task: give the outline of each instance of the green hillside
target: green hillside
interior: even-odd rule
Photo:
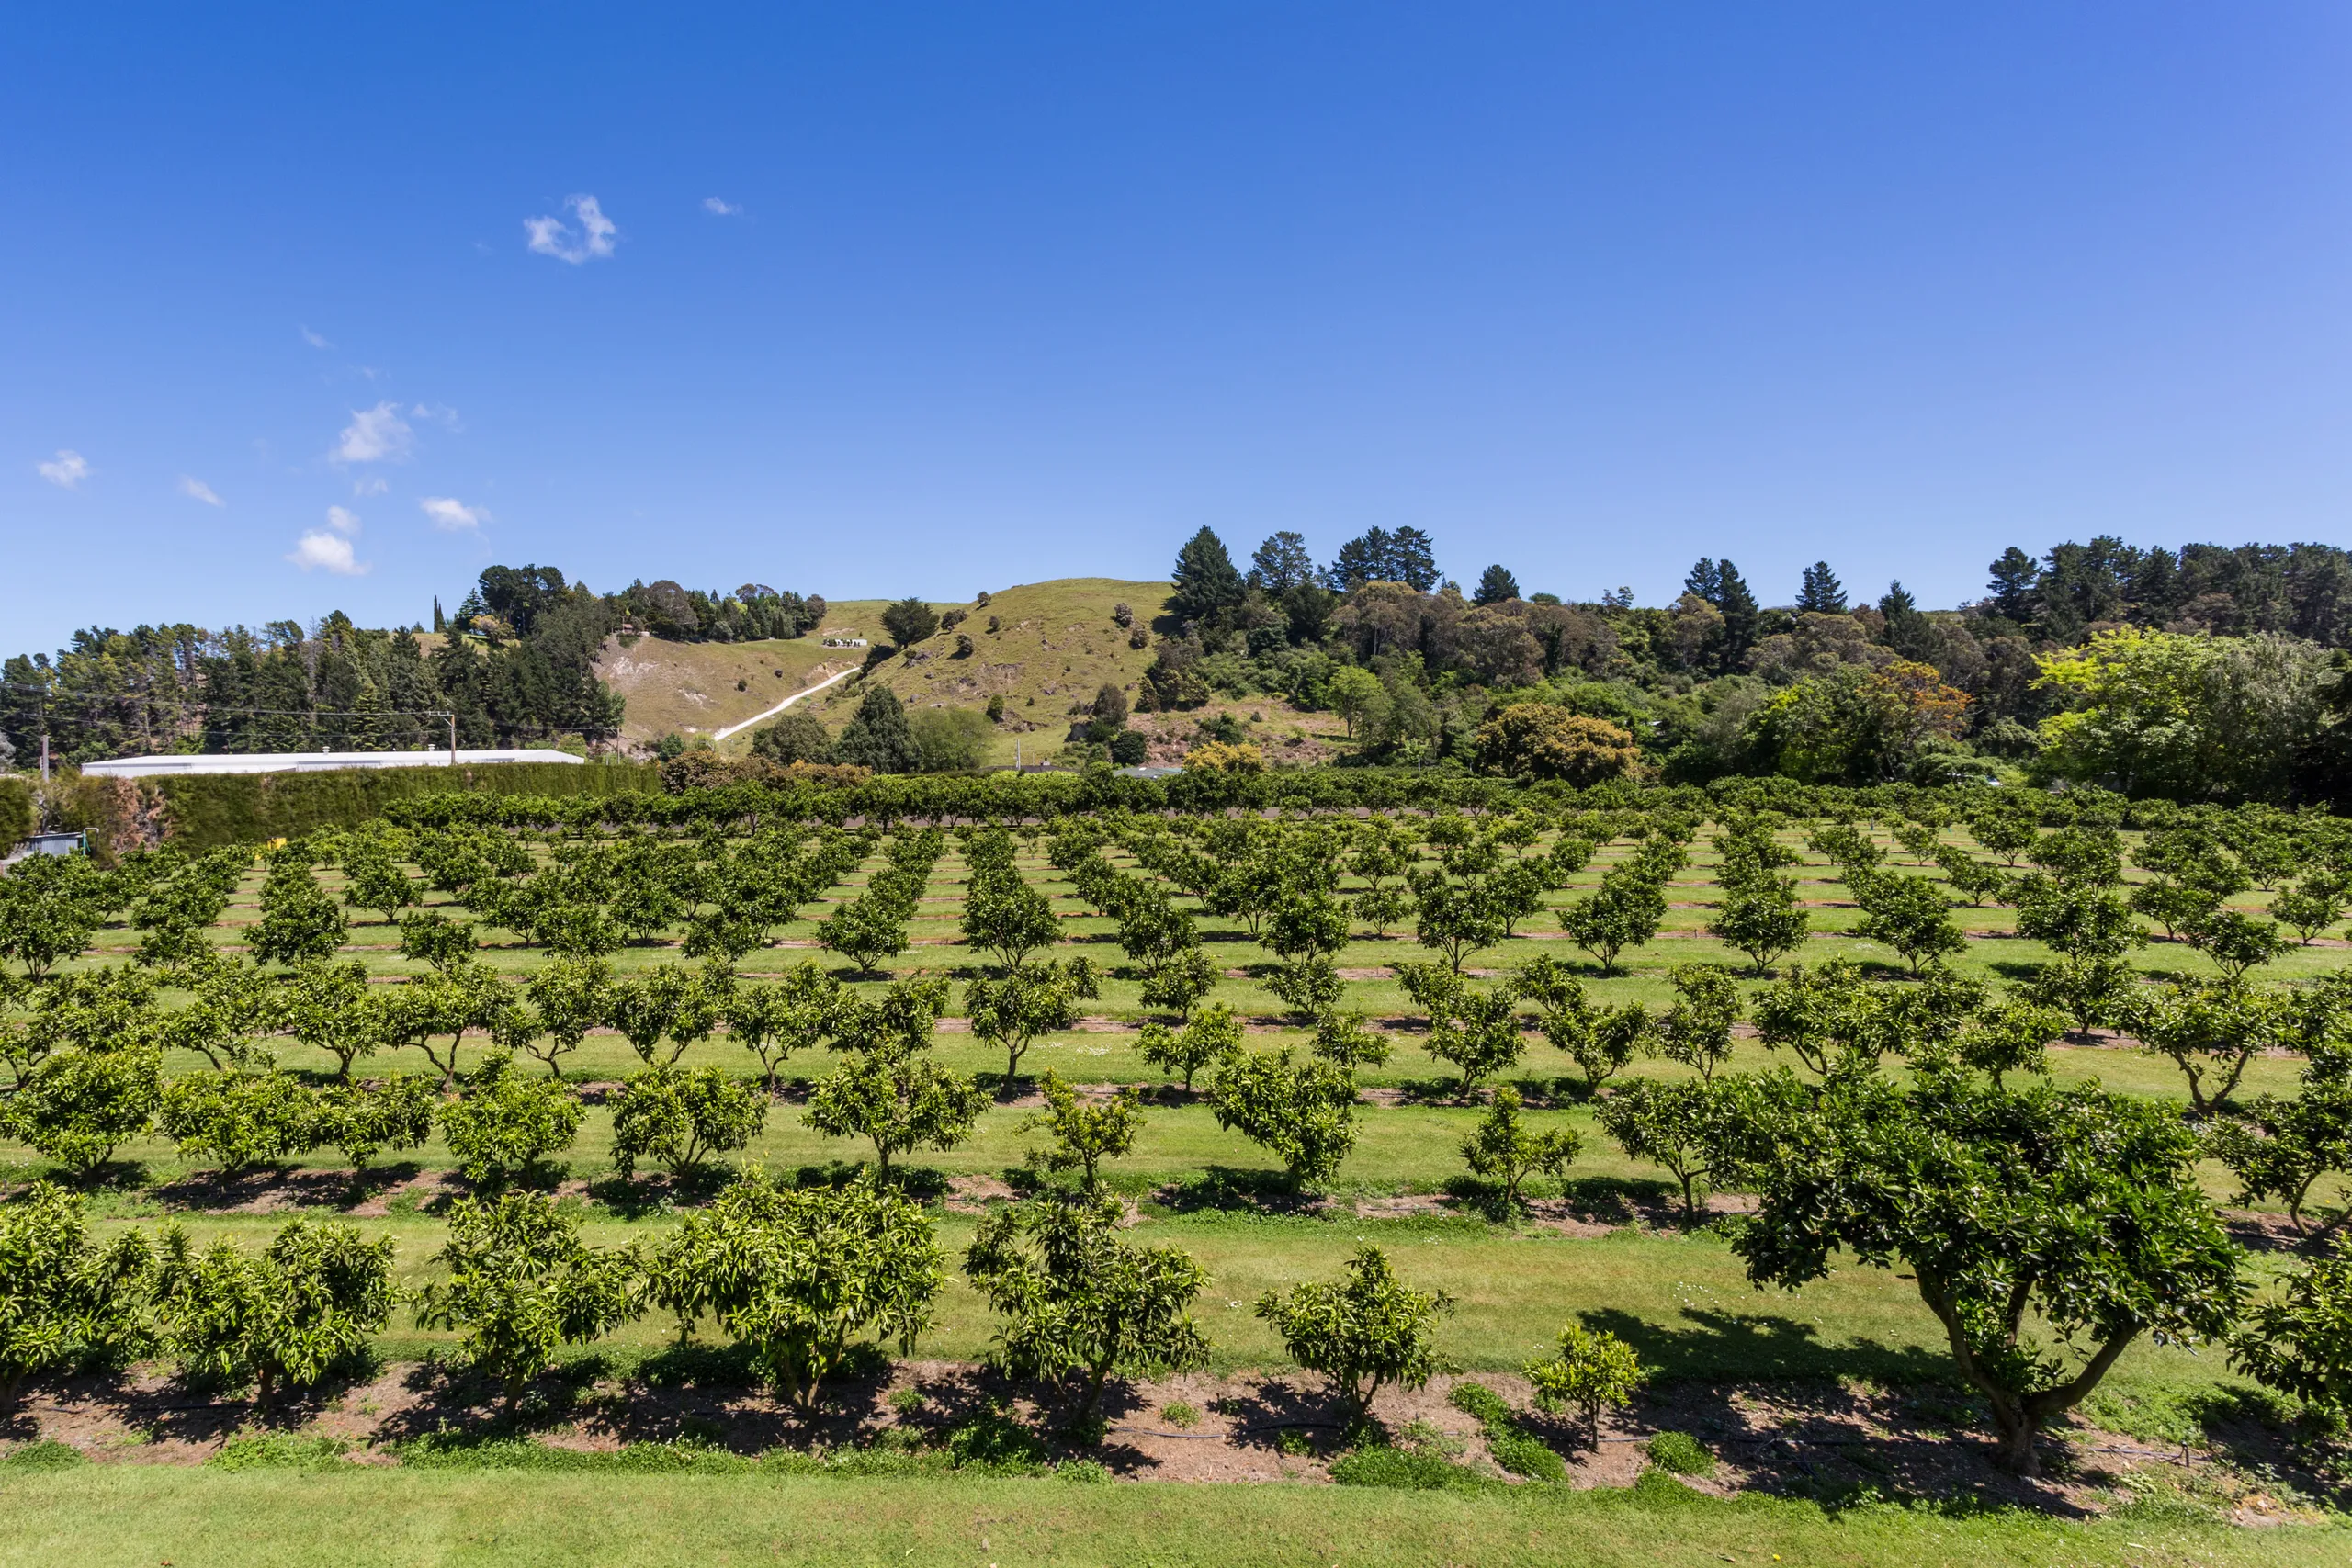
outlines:
[[[871,683],[888,685],[909,705],[984,708],[995,695],[1005,700],[991,761],[1041,761],[1061,749],[1070,723],[1106,681],[1119,685],[1133,702],[1154,652],[1133,645],[1135,628],[1153,634],[1176,630],[1165,609],[1171,583],[1077,577],[1014,587],[991,594],[988,603],[934,604],[940,612],[963,611],[962,622],[810,699],[813,712],[838,731]],[[683,643],[650,637],[607,640],[596,673],[626,700],[623,739],[642,749],[666,734],[704,737],[762,715],[785,697],[864,662],[871,649],[825,648],[823,639],[864,637],[873,646],[888,645],[880,599],[832,603],[818,633],[791,640]],[[1295,713],[1276,698],[1214,699],[1183,714],[1137,715],[1132,722],[1151,739],[1151,761],[1174,763],[1195,743],[1201,720],[1229,712],[1271,755],[1291,762],[1326,761],[1340,743],[1336,716]],[[729,755],[747,751],[756,728],[746,728],[718,742]],[[959,658],[958,636],[970,637],[974,651]],[[1132,626],[1119,626],[1115,610],[1129,607]]]
[[[910,706],[984,707],[992,696],[1003,696],[1006,716],[1000,731],[999,761],[1012,761],[1018,742],[1022,756],[1033,761],[1063,745],[1073,707],[1084,708],[1105,681],[1120,685],[1133,698],[1153,652],[1131,647],[1131,631],[1116,625],[1114,609],[1128,604],[1136,628],[1171,631],[1173,626],[1153,625],[1163,617],[1170,582],[1076,578],[1013,587],[992,594],[988,604],[937,605],[940,610],[963,609],[963,623],[896,655],[864,679],[845,682],[819,698],[819,713],[835,728],[846,720],[868,682],[887,684]],[[877,604],[867,614],[864,634],[882,642]],[[958,635],[970,637],[975,649],[968,657],[956,657]],[[844,622],[848,605],[828,614],[827,631]]]

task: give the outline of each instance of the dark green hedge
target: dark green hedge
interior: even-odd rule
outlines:
[[[35,820],[33,788],[29,780],[0,776],[0,853],[5,853],[34,831]]]
[[[175,777],[153,781],[163,797],[167,836],[194,849],[295,836],[325,827],[349,827],[385,815],[394,804],[426,797],[475,798],[599,799],[660,793],[662,781],[654,766],[631,762],[599,762],[583,764],[514,763],[441,768],[355,769],[328,772]]]
[[[2103,792],[2081,791],[2064,795],[1964,785],[1934,791],[1903,784],[1860,790],[1813,787],[1781,779],[1725,779],[1709,786],[1641,786],[1620,782],[1579,791],[1566,784],[1358,768],[1278,770],[1253,774],[1189,773],[1157,781],[1121,777],[1103,768],[1084,773],[877,776],[854,784],[752,784],[605,798],[436,794],[398,800],[385,813],[395,823],[414,828],[469,823],[514,829],[605,829],[628,825],[682,827],[709,822],[752,828],[763,819],[842,822],[853,818],[887,827],[899,821],[1010,820],[1107,809],[1200,811],[1276,807],[1295,810],[1495,809],[1524,802],[1589,807],[1668,809],[1703,815],[1728,807],[1777,810],[1805,818],[1919,808],[1932,802],[1956,812],[2000,799],[2053,821],[2087,817],[2129,823],[2163,803],[2132,804]]]

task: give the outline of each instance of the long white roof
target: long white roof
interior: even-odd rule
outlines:
[[[82,770],[85,774],[121,777],[238,774],[370,768],[403,768],[530,762],[582,764],[583,758],[553,749],[505,749],[442,750],[153,755],[85,763]]]

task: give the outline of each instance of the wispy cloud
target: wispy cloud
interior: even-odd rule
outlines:
[[[356,515],[340,505],[331,505],[327,510],[328,525],[340,535],[356,537],[362,530],[362,522]]]
[[[388,400],[364,411],[353,411],[351,422],[341,433],[330,460],[338,465],[382,461],[397,461],[405,458],[413,445],[413,434],[394,403]]]
[[[74,490],[92,471],[89,464],[79,453],[71,449],[59,449],[53,460],[37,463],[37,472],[51,483],[68,490]]]
[[[435,423],[448,431],[457,432],[462,428],[458,411],[447,405],[419,403],[412,406],[409,412],[410,418]]]
[[[310,531],[301,536],[295,549],[285,558],[302,570],[322,570],[334,575],[353,576],[365,574],[371,567],[356,560],[353,547],[349,539],[337,534],[324,531]]]
[[[305,325],[300,325],[299,330],[303,340],[312,348],[322,350],[332,349],[334,345],[322,334]]]
[[[177,488],[182,494],[209,506],[217,508],[223,507],[226,502],[209,485],[190,476],[181,476]]]
[[[388,493],[390,486],[387,480],[380,475],[370,475],[355,481],[353,487],[354,497],[379,496]]]
[[[579,229],[552,215],[524,219],[528,250],[578,265],[594,257],[609,257],[614,252],[616,225],[603,213],[596,197],[583,194],[569,197],[563,206],[572,213]]]
[[[448,497],[424,497],[420,502],[420,507],[436,529],[452,532],[475,529],[491,515],[484,508],[466,505],[457,499]]]
[[[723,216],[741,215],[744,209],[741,204],[732,204],[716,196],[706,197],[702,204],[705,209],[713,215]]]

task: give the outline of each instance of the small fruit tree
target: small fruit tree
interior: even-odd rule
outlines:
[[[1135,1246],[1120,1235],[1121,1207],[1107,1198],[1056,1197],[998,1210],[983,1220],[965,1257],[965,1272],[992,1309],[1008,1320],[997,1337],[997,1360],[1011,1376],[1057,1378],[1074,1373],[1080,1382],[1080,1425],[1098,1425],[1105,1382],[1112,1374],[1193,1370],[1205,1364],[1209,1340],[1188,1311],[1209,1278],[1199,1263],[1180,1247]]]
[[[153,1253],[143,1234],[126,1231],[103,1247],[93,1244],[79,1197],[42,1181],[22,1200],[0,1208],[0,1400],[12,1401],[26,1376],[67,1368],[108,1353],[137,1350],[144,1338],[143,1306]]]
[[[916,1338],[932,1323],[931,1304],[943,1282],[943,1257],[921,1205],[863,1177],[842,1187],[781,1187],[755,1170],[730,1183],[705,1211],[688,1213],[674,1237],[652,1258],[648,1274],[650,1299],[688,1324],[706,1312],[751,1351],[755,1366],[796,1404],[806,1409],[857,1335],[870,1331],[911,1355]]]
[[[1583,1416],[1589,1442],[1597,1448],[1600,1442],[1600,1420],[1604,1410],[1626,1404],[1646,1380],[1637,1354],[1629,1343],[1611,1332],[1591,1330],[1572,1322],[1562,1328],[1556,1357],[1529,1364],[1524,1370],[1538,1407],[1549,1411],[1574,1409]]]
[[[1351,1427],[1363,1423],[1379,1389],[1392,1383],[1408,1390],[1421,1388],[1440,1368],[1435,1345],[1436,1322],[1454,1306],[1445,1292],[1416,1292],[1398,1280],[1385,1253],[1377,1247],[1361,1246],[1337,1282],[1303,1282],[1286,1292],[1268,1291],[1256,1302],[1255,1314],[1272,1324],[1295,1362],[1331,1378]]]
[[[168,1344],[191,1373],[225,1383],[254,1382],[257,1407],[266,1412],[278,1387],[312,1385],[384,1325],[399,1294],[390,1272],[395,1244],[390,1236],[369,1242],[354,1227],[298,1219],[285,1225],[259,1257],[247,1254],[225,1235],[199,1254],[177,1225],[165,1234],[161,1252],[157,1291]]]
[[[587,1247],[577,1235],[577,1221],[560,1211],[553,1199],[538,1193],[509,1193],[492,1201],[459,1200],[451,1210],[449,1240],[435,1257],[449,1276],[421,1292],[417,1315],[420,1325],[458,1330],[469,1360],[501,1382],[507,1412],[514,1413],[529,1382],[548,1369],[562,1344],[585,1344],[638,1315],[641,1258],[634,1248],[615,1251]]]
[[[1906,1092],[1875,1075],[1832,1084],[1811,1116],[1789,1119],[1757,1172],[1761,1209],[1732,1243],[1753,1280],[1792,1288],[1824,1277],[1841,1247],[1871,1266],[1905,1269],[1944,1329],[1960,1374],[1988,1402],[2006,1464],[2022,1475],[2038,1473],[2035,1433],[2090,1393],[2121,1353],[2144,1334],[2162,1343],[2191,1344],[2222,1335],[2237,1312],[2236,1256],[2195,1175],[2199,1139],[2173,1109],[2090,1088],[2005,1092],[1939,1073]]]

